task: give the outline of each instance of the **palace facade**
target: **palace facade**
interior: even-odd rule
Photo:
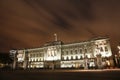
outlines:
[[[62,41],[55,41],[46,43],[44,46],[37,48],[22,49],[16,50],[10,50],[10,54],[14,61],[13,62],[13,69],[17,68],[21,68],[25,69],[30,68],[28,69],[41,68],[49,69],[66,68],[71,68],[86,69],[98,67],[96,68],[102,68],[106,66],[110,66],[111,65],[110,58],[112,55],[110,44],[109,38],[103,37],[98,37],[100,38],[94,38],[86,41],[80,42],[68,43],[64,44]]]

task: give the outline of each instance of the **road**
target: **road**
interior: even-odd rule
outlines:
[[[14,71],[1,71],[0,74],[0,80],[120,80],[120,71],[119,69],[115,69],[113,70],[36,70],[28,71],[30,70],[26,71],[22,70]]]

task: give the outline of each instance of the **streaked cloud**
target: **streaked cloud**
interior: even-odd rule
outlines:
[[[119,6],[120,1],[116,0],[107,0],[103,1],[99,0],[94,1],[94,0],[44,0],[1,0],[0,3],[0,28],[1,26],[0,33],[0,45],[2,45],[2,47],[0,47],[0,52],[7,52],[12,48],[17,48],[15,49],[24,48],[38,47],[44,44],[45,42],[52,41],[54,38],[53,34],[56,33],[58,34],[58,38],[63,41],[66,42],[71,42],[83,40],[86,40],[92,37],[97,36],[102,36],[109,35],[111,39],[112,45],[113,50],[116,51],[116,47],[119,41],[120,37],[120,33],[119,29],[120,23],[119,24],[120,18],[120,4]]]

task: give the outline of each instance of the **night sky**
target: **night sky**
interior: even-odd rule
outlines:
[[[54,35],[52,34],[57,33],[58,35],[58,39],[64,42],[65,43],[71,42],[88,40],[89,39],[96,36],[109,36],[113,52],[114,53],[118,52],[117,51],[117,47],[115,47],[119,44],[120,40],[120,0],[0,0],[0,52],[9,52],[10,49],[17,49],[30,48],[39,47],[45,43],[54,40]]]

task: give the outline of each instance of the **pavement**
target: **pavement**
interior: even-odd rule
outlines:
[[[0,71],[0,80],[120,80],[120,69],[98,69],[94,70],[18,70],[10,71],[6,70]]]
[[[120,68],[116,68],[112,69],[87,69],[89,70],[80,69],[82,70],[78,69],[53,69],[55,70],[51,69],[38,69],[28,70],[30,69],[26,70],[0,70],[0,72],[20,72],[18,71],[23,72],[99,72],[112,71],[120,71]]]

